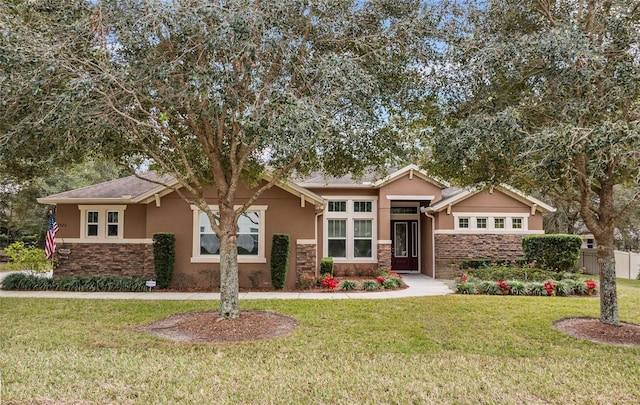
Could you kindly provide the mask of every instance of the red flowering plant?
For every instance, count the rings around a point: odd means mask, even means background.
[[[386,278],[382,276],[377,276],[375,279],[376,281],[382,285],[386,280]]]
[[[555,290],[556,286],[556,284],[551,281],[548,281],[544,283],[544,287],[546,291],[549,296],[555,296],[556,294]]]
[[[503,292],[508,294],[510,290],[510,286],[508,285],[506,281],[502,280],[504,281],[499,281],[496,283],[497,285]]]
[[[338,286],[339,282],[337,278],[333,277],[327,277],[322,280],[321,285],[324,288],[328,288],[329,290],[333,290]]]
[[[585,282],[588,292],[589,295],[592,295],[597,287],[597,284],[592,280],[588,280]]]
[[[461,273],[463,274],[460,277],[461,281],[464,282],[468,281],[468,277],[465,273]]]
[[[393,271],[388,271],[388,274],[393,277],[397,278],[402,279],[402,276],[397,273]]]

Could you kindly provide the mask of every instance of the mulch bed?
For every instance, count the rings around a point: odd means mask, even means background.
[[[598,318],[578,317],[576,318],[567,318],[554,322],[554,327],[563,332],[580,339],[589,340],[595,342],[616,345],[640,347],[640,325],[621,322],[619,326],[602,323]]]
[[[297,326],[297,322],[292,318],[282,315],[266,311],[241,311],[239,319],[220,319],[217,311],[207,311],[205,312],[193,312],[178,314],[157,321],[143,328],[147,332],[158,337],[175,341],[196,343],[201,342],[228,342],[251,341],[272,338],[285,335],[293,331]]]

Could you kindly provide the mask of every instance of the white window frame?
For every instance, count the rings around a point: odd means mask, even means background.
[[[377,263],[377,234],[378,230],[377,219],[377,206],[378,198],[371,196],[322,196],[328,201],[346,201],[346,212],[330,212],[328,208],[329,204],[327,202],[323,218],[323,237],[324,241],[323,246],[323,257],[328,257],[328,226],[329,220],[341,219],[346,221],[346,257],[334,257],[334,263]],[[371,257],[355,257],[355,220],[370,220],[372,232],[371,239]],[[371,212],[355,212],[354,207],[354,202],[371,202]],[[368,239],[359,236],[357,239]]]
[[[523,229],[524,223],[524,218],[520,217],[512,217],[511,220],[511,225],[512,229],[517,230]],[[520,224],[519,222],[520,227],[514,227],[514,223],[516,220],[520,220]]]
[[[348,240],[347,233],[346,227],[347,228],[348,219],[344,218],[327,218],[327,231],[326,236],[327,244],[327,253],[324,257],[328,257],[329,253],[328,254],[329,248],[329,242],[332,240],[344,241],[345,249],[345,257],[331,256],[336,259],[340,258],[346,260]],[[345,233],[344,237],[329,236],[329,230],[330,228],[328,223],[332,221],[341,221],[345,223]]]
[[[503,212],[489,213],[452,212],[454,219],[454,231],[461,233],[509,233],[513,234],[522,233],[530,233],[528,226],[529,213],[505,213]],[[468,218],[469,222],[469,228],[460,228],[459,219]],[[477,228],[477,219],[486,219],[487,228]],[[518,218],[522,220],[522,228],[513,228],[513,219],[515,219]],[[495,228],[495,219],[504,219],[504,228]]]
[[[267,205],[252,205],[245,211],[250,212],[259,212],[260,224],[258,236],[258,255],[238,255],[238,263],[266,263],[265,247],[266,217]],[[191,207],[193,214],[193,221],[192,252],[191,263],[220,263],[220,255],[202,255],[200,252],[200,239],[199,218],[201,212],[198,207],[192,205]],[[219,212],[219,205],[211,205],[208,207],[215,212]],[[240,205],[235,205],[234,209],[240,208]]]
[[[471,228],[471,218],[467,216],[462,216],[458,217],[455,217],[455,225],[457,229],[466,230]],[[461,220],[466,220],[466,226],[461,226]]]
[[[81,231],[80,241],[103,242],[108,243],[124,239],[125,214],[124,216],[127,205],[79,205],[78,208],[80,211],[81,219],[80,223]],[[88,212],[98,212],[97,232],[97,236],[88,236]],[[118,212],[118,223],[108,223],[108,212]],[[117,236],[108,236],[108,226],[115,224],[118,226],[118,232]]]

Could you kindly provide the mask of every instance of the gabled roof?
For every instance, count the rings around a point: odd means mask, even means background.
[[[148,203],[155,200],[156,195],[161,197],[172,192],[172,187],[179,186],[178,181],[171,175],[160,176],[154,172],[149,172],[141,174],[134,175],[72,190],[37,199],[40,204],[72,204],[76,203],[83,204],[144,203]],[[276,182],[277,186],[294,195],[317,206],[324,206],[324,199],[316,194],[290,182]],[[270,181],[270,176],[264,175],[265,180]]]
[[[167,188],[178,183],[172,176],[168,175],[161,176],[153,172],[147,172],[142,174],[130,176],[96,184],[52,195],[38,199],[39,203],[46,204],[69,203],[114,203],[118,202],[123,203],[137,203],[149,197],[168,189]]]
[[[435,185],[440,188],[444,188],[450,185],[446,182],[429,176],[426,171],[421,169],[416,165],[412,164],[399,169],[386,169],[387,175],[381,179],[376,178],[377,174],[373,172],[365,175],[362,179],[356,181],[350,174],[339,178],[333,177],[327,177],[318,173],[314,173],[307,177],[296,181],[297,185],[307,188],[379,188],[396,180],[406,175],[415,176]]]
[[[467,199],[483,191],[483,189],[473,188],[461,189],[453,187],[443,190],[443,199],[426,209],[430,212],[438,212]],[[557,209],[531,196],[527,195],[516,189],[507,185],[503,184],[494,188],[513,198],[544,214],[544,213],[555,212]]]

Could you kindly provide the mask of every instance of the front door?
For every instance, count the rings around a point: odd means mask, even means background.
[[[393,220],[391,223],[392,245],[392,257],[391,262],[393,271],[418,271],[418,220]]]

